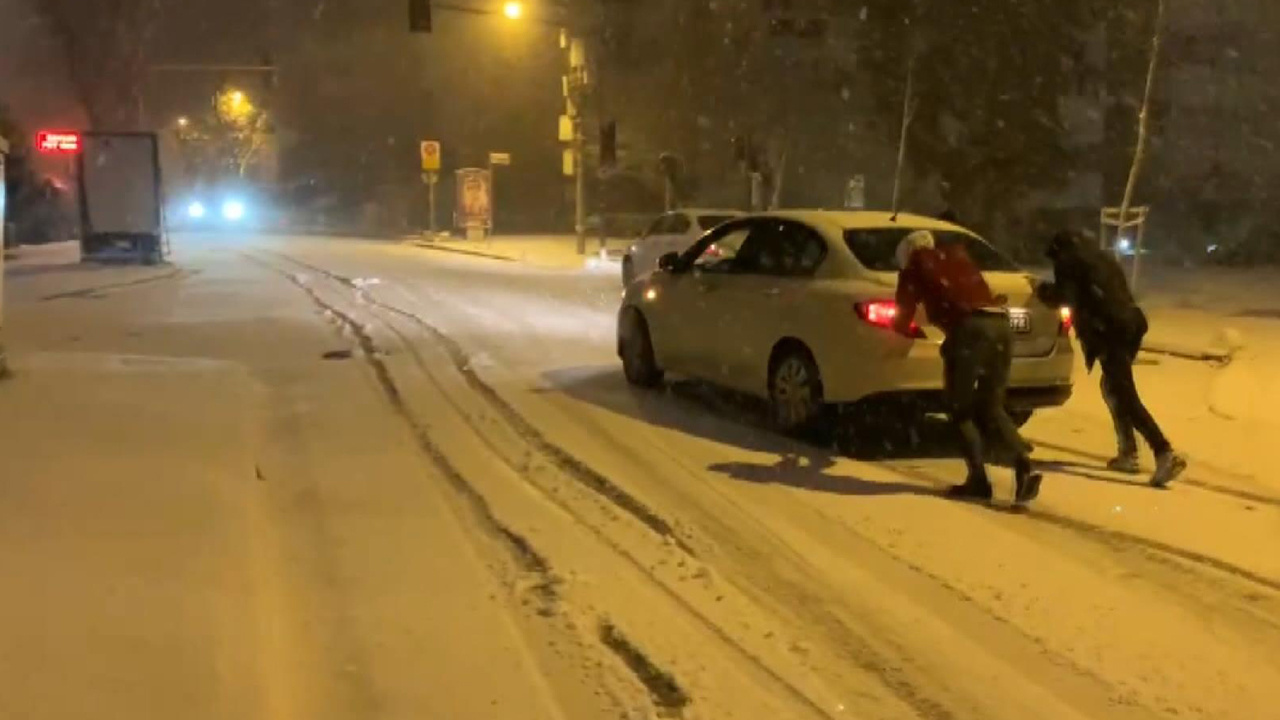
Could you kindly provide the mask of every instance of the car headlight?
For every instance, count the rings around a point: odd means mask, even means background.
[[[221,210],[223,218],[230,221],[237,221],[242,219],[245,214],[245,206],[241,201],[235,200],[229,200],[223,203]]]
[[[187,214],[190,219],[200,219],[205,217],[206,213],[206,208],[200,201],[192,201],[187,207]]]

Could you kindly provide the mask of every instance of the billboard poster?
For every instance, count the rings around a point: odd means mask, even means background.
[[[461,229],[492,229],[492,186],[489,170],[474,168],[467,168],[456,171],[457,205],[455,215],[455,225]]]

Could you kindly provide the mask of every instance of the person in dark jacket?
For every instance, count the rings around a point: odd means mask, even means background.
[[[1091,373],[1095,364],[1100,364],[1102,372],[1101,389],[1114,423],[1118,449],[1117,456],[1107,463],[1108,469],[1133,474],[1140,472],[1135,430],[1142,435],[1155,454],[1156,468],[1150,484],[1165,487],[1187,469],[1186,459],[1176,452],[1140,398],[1132,368],[1148,328],[1147,318],[1134,299],[1123,269],[1114,256],[1074,233],[1062,232],[1052,237],[1046,252],[1054,267],[1054,282],[1041,284],[1036,291],[1039,299],[1053,306],[1067,306],[1072,310],[1076,332],[1085,356],[1086,366]]]
[[[1033,471],[1029,455],[1029,445],[1021,438],[1005,407],[1005,392],[1012,364],[1013,339],[1007,311],[992,293],[985,279],[961,243],[936,248],[934,236],[926,230],[909,234],[898,246],[897,261],[901,269],[897,288],[895,330],[911,338],[918,305],[924,304],[928,320],[947,334],[941,349],[944,366],[944,386],[949,416],[959,435],[968,471],[966,482],[948,492],[952,497],[991,500],[993,493],[986,469],[982,434],[978,422],[992,429],[1004,445],[1015,452],[1016,503],[1025,504],[1037,498],[1042,477]]]

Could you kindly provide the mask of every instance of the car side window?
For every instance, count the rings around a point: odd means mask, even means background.
[[[813,275],[825,259],[827,254],[827,243],[817,231],[801,223],[793,222],[785,222],[782,228],[784,253],[783,266],[785,275],[802,277]]]
[[[781,258],[780,247],[783,238],[780,222],[767,219],[754,221],[751,226],[751,231],[737,254],[731,271],[735,274],[768,275],[779,274]]]
[[[665,232],[668,234],[673,234],[682,235],[688,233],[692,226],[691,222],[687,216],[679,213],[668,215],[668,222]]]
[[[751,231],[750,227],[740,226],[725,233],[717,233],[715,241],[708,245],[694,261],[693,266],[701,271],[712,272],[732,272],[738,256]]]
[[[701,270],[715,269],[722,271],[727,270],[728,263],[723,262],[736,256],[742,244],[745,240],[752,226],[749,221],[738,221],[721,225],[699,239],[682,254],[678,267],[685,269],[695,268]]]
[[[782,277],[803,277],[812,275],[826,257],[826,243],[814,230],[802,224],[791,221],[767,219],[758,222],[754,225],[750,236],[738,254],[732,270],[735,274],[749,274]]]

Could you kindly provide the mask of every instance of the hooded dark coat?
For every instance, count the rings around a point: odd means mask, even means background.
[[[1063,233],[1053,238],[1047,253],[1054,266],[1054,282],[1039,285],[1037,296],[1051,306],[1067,306],[1072,310],[1076,332],[1085,355],[1086,365],[1090,371],[1097,359],[1110,352],[1124,352],[1131,358],[1136,356],[1148,328],[1146,317],[1136,303],[1122,267],[1113,255],[1073,234]]]

